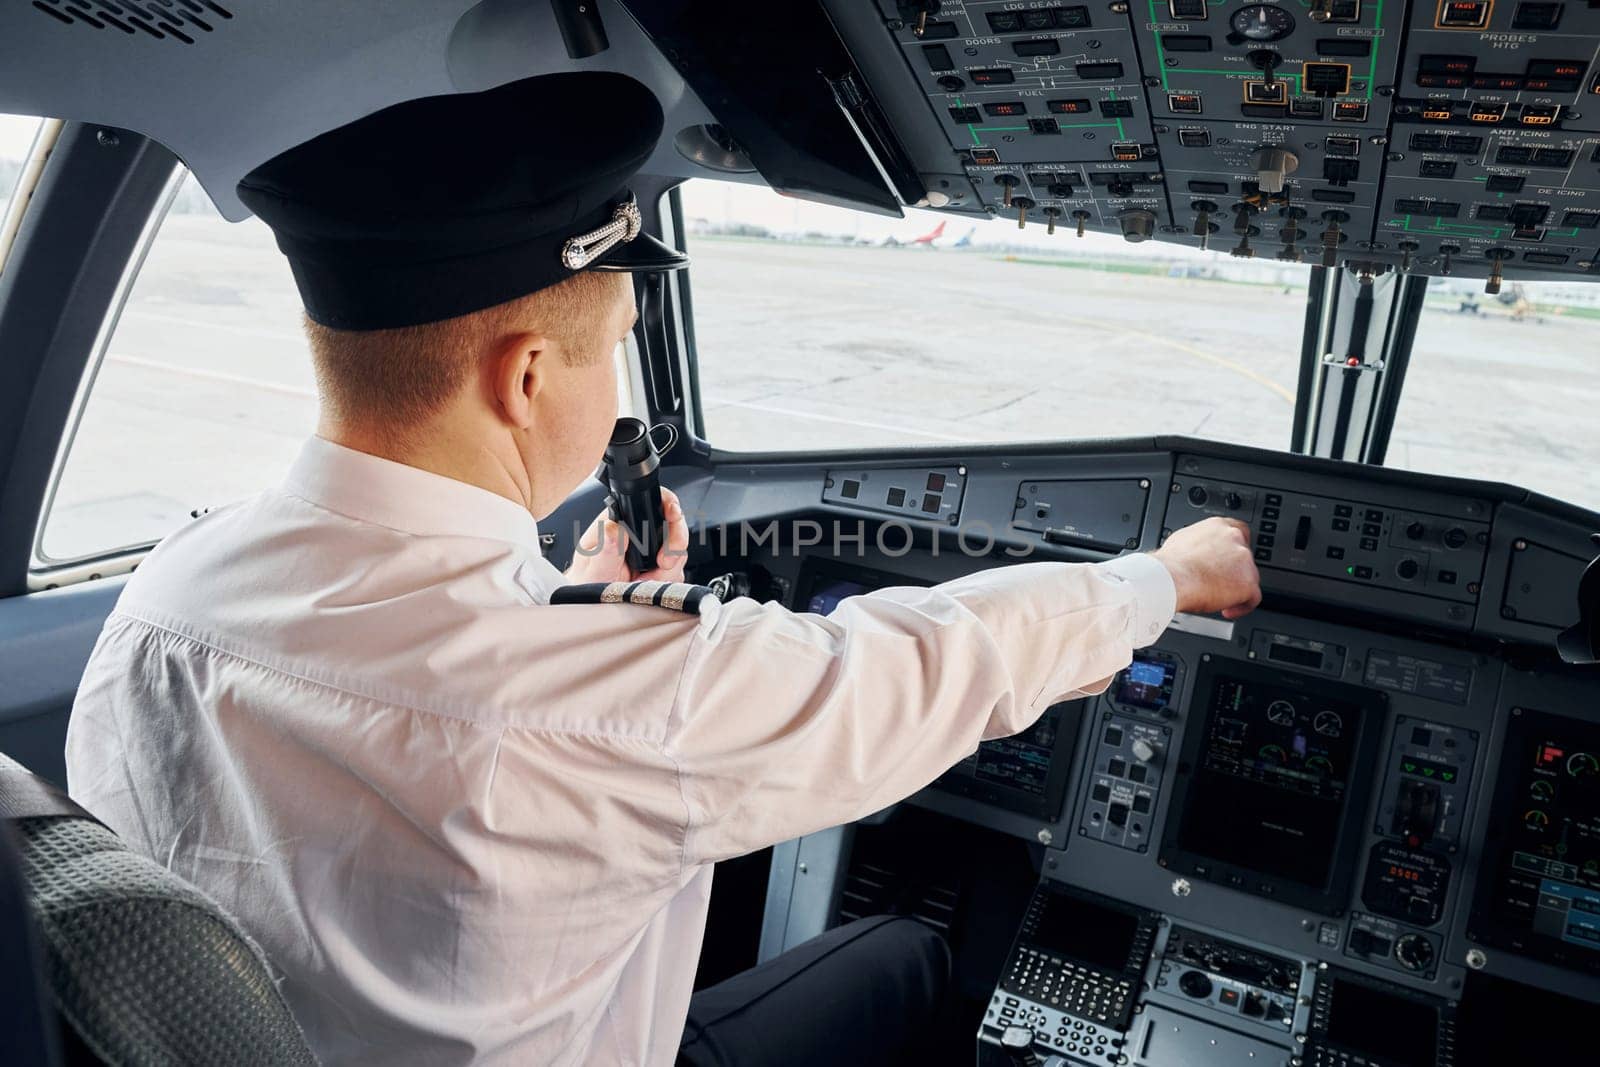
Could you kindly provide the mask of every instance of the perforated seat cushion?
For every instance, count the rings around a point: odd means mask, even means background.
[[[126,848],[116,836],[90,819],[59,818],[19,819],[24,877],[45,945],[47,979],[62,1014],[88,1047],[108,1063],[137,1065],[206,1064],[301,1065],[316,1062],[274,983],[263,954],[218,907],[175,875]]]

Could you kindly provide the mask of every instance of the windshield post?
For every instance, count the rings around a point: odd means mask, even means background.
[[[1387,271],[1378,274],[1366,267],[1341,271],[1318,268],[1313,274],[1302,353],[1301,386],[1297,399],[1295,446],[1307,454],[1348,461],[1381,464],[1387,448],[1428,282],[1428,277]]]

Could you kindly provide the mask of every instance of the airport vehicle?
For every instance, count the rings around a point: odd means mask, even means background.
[[[0,107],[26,134],[0,184],[9,199],[0,258],[0,751],[55,781],[78,673],[127,572],[184,517],[270,480],[307,424],[310,384],[285,271],[233,192],[241,175],[281,150],[402,98],[488,87],[544,70],[624,70],[658,93],[668,132],[635,186],[646,227],[696,260],[684,276],[639,278],[640,325],[619,356],[633,413],[680,432],[661,470],[695,520],[691,575],[721,591],[823,612],[850,594],[1032,559],[1093,560],[1144,549],[1209,514],[1248,522],[1267,599],[1238,623],[1184,617],[1096,696],[1057,705],[1027,734],[994,742],[893,810],[722,865],[700,972],[709,983],[861,914],[909,913],[947,935],[956,967],[944,1038],[953,1062],[1323,1067],[1595,1062],[1590,1017],[1600,998],[1600,673],[1558,654],[1558,636],[1584,624],[1577,591],[1600,528],[1600,321],[1600,6],[1592,0],[801,0],[767,5],[665,0],[17,0],[0,8]],[[564,562],[602,494],[592,488],[544,523],[547,555]],[[979,223],[944,256],[880,247],[934,227],[926,211]],[[1494,307],[1428,291],[1440,279],[1514,297],[1518,326]]]

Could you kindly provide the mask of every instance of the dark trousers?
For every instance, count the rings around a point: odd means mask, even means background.
[[[752,1067],[848,1064],[895,1065],[919,1056],[941,1001],[950,970],[949,949],[936,933],[914,920],[884,916],[860,920],[829,931],[769,961],[693,995],[679,1059],[680,1067]]]

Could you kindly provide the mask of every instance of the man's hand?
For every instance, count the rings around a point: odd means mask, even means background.
[[[592,523],[580,539],[578,549],[565,575],[575,583],[651,580],[683,583],[689,538],[687,523],[678,498],[664,487],[661,491],[666,526],[665,543],[657,554],[657,568],[642,574],[631,574],[624,557],[628,539],[626,529],[603,511]]]
[[[1252,611],[1261,601],[1260,576],[1251,552],[1249,527],[1240,521],[1218,517],[1211,517],[1173,533],[1153,556],[1165,565],[1172,576],[1176,589],[1178,611],[1204,614],[1220,612],[1225,619],[1236,619]]]

